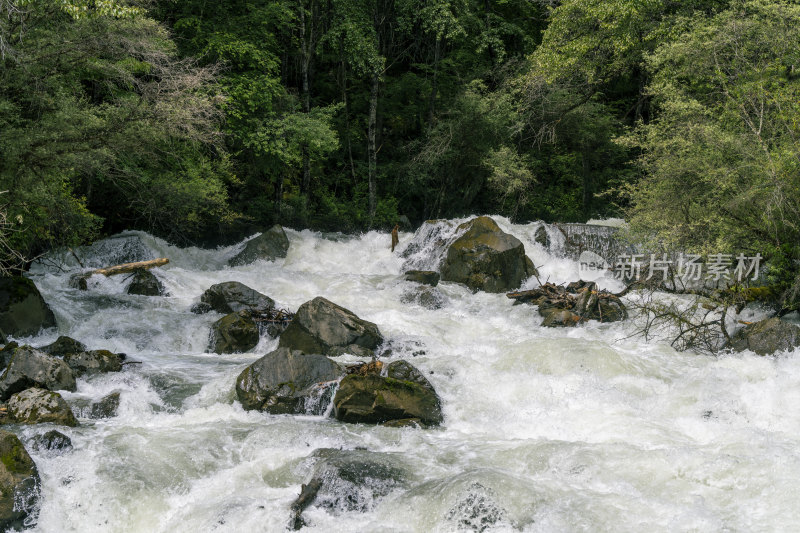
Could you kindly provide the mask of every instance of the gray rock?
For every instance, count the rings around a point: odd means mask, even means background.
[[[229,314],[213,323],[211,327],[209,346],[209,351],[220,354],[247,352],[255,348],[259,340],[259,332],[258,327],[248,311],[241,311]]]
[[[114,392],[104,397],[98,402],[91,405],[91,418],[96,419],[116,417],[120,402],[120,392]]]
[[[7,335],[18,337],[37,334],[41,330],[57,326],[55,316],[31,280],[22,276],[14,276],[12,277],[0,277],[0,329]]]
[[[37,435],[30,441],[31,449],[38,451],[63,452],[70,451],[73,447],[71,439],[66,435],[56,430],[50,430],[45,433]]]
[[[113,372],[118,372],[122,370],[122,363],[125,358],[124,354],[113,353],[107,350],[92,350],[76,353],[70,353],[64,356],[64,360],[73,372],[76,377],[81,377],[85,375],[92,375],[100,373]]]
[[[732,336],[729,347],[737,351],[750,350],[760,355],[770,355],[780,351],[789,351],[800,345],[800,327],[775,317],[745,326]]]
[[[545,317],[542,325],[546,327],[571,327],[576,325],[582,321],[582,318],[577,314],[567,309],[552,308],[540,311]]]
[[[345,512],[365,512],[371,510],[379,501],[393,490],[406,485],[407,471],[408,467],[402,460],[393,454],[374,452],[363,450],[342,450],[325,448],[315,450],[308,460],[313,463],[312,477],[308,484],[302,486],[301,493],[292,505],[292,518],[290,522],[290,529],[299,530],[304,524],[301,515],[304,509],[311,505],[330,510],[334,514]]]
[[[200,303],[193,308],[193,312],[200,313],[207,312],[212,310],[222,314],[227,314],[245,310],[262,312],[275,308],[275,302],[269,297],[239,282],[232,281],[213,285],[202,294]]]
[[[163,285],[157,277],[153,273],[148,270],[139,270],[134,273],[133,278],[126,290],[127,294],[150,296],[161,296],[165,294],[165,290]]]
[[[247,242],[244,249],[228,261],[230,266],[237,266],[251,263],[258,260],[271,260],[286,257],[289,246],[289,241],[282,227],[277,224],[265,232]]]
[[[278,348],[247,367],[238,377],[236,383],[236,394],[245,410],[258,410],[276,414],[322,414],[329,404],[335,382],[343,373],[343,369],[336,363],[323,355],[309,354],[284,348]]]
[[[19,346],[18,343],[12,341],[4,345],[2,349],[0,349],[0,368],[6,368],[9,363],[12,356],[15,351]]]
[[[439,425],[443,420],[440,401],[437,395],[432,389],[412,381],[374,375],[360,375],[350,374],[342,380],[334,398],[334,412],[337,419],[346,422],[357,423],[380,424],[395,420],[419,419],[423,426]]]
[[[280,336],[279,346],[312,354],[335,356],[348,352],[358,356],[371,356],[376,348],[383,342],[383,337],[376,324],[358,318],[354,313],[321,297],[317,297],[313,300],[302,304],[287,328]]]
[[[86,346],[80,342],[67,336],[59,336],[57,340],[50,344],[37,348],[38,350],[54,356],[62,357],[68,354],[81,352],[86,350]]]
[[[525,254],[524,245],[517,238],[502,231],[490,217],[483,216],[471,220],[458,227],[465,232],[450,245],[441,269],[441,280],[452,281],[464,284],[473,291],[479,290],[496,293],[509,291],[517,288],[531,275],[538,274],[533,264]]]
[[[30,388],[12,395],[7,404],[10,419],[19,424],[29,424],[50,423],[74,427],[79,425],[68,404],[58,393],[39,388]]]
[[[415,303],[427,309],[434,310],[440,309],[446,304],[447,300],[445,296],[436,288],[428,286],[418,286],[404,292],[401,298],[401,302],[409,304]]]
[[[76,391],[75,379],[72,371],[64,361],[27,346],[16,348],[5,371],[0,378],[0,401],[6,401],[14,394],[29,388],[36,387],[52,390],[61,390]]]
[[[12,433],[0,430],[0,530],[6,531],[11,528],[24,529],[24,521],[37,512],[40,493],[40,478],[35,464],[17,436]]]
[[[440,279],[440,273],[433,271],[412,270],[405,272],[404,277],[405,280],[436,287]]]
[[[432,385],[424,375],[415,367],[406,361],[402,360],[391,362],[386,367],[386,375],[391,378],[398,380],[412,382],[417,384],[429,390],[431,393],[436,394],[435,390]]]

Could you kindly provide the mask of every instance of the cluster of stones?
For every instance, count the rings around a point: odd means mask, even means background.
[[[552,327],[566,327],[573,326],[588,320],[594,320],[602,322],[612,322],[627,319],[627,312],[625,307],[617,296],[609,292],[599,290],[594,282],[581,282],[572,282],[566,286],[561,286],[549,283],[532,290],[508,293],[506,297],[515,300],[515,304],[526,304],[538,306],[538,312],[544,317],[543,326]]]

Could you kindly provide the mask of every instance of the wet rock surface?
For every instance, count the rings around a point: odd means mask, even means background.
[[[29,388],[36,387],[54,391],[59,390],[76,391],[75,377],[72,370],[64,361],[28,346],[22,346],[15,349],[13,354],[5,371],[0,377],[0,401],[6,401],[14,394]]]
[[[0,330],[6,335],[17,337],[33,335],[44,329],[56,326],[55,316],[39,292],[32,280],[21,276],[5,276],[0,278]]]
[[[91,418],[96,419],[110,418],[116,416],[120,403],[120,392],[114,392],[104,396],[99,402],[91,404]]]
[[[241,311],[226,315],[212,324],[209,341],[209,351],[219,354],[232,353],[239,353],[251,351],[259,342],[259,329],[249,311]]]
[[[151,272],[147,270],[139,270],[133,274],[133,278],[127,288],[125,293],[130,294],[148,296],[160,296],[165,295],[165,290],[163,285],[159,279]]]
[[[301,515],[304,510],[311,505],[324,508],[335,514],[346,512],[364,512],[369,510],[384,497],[392,491],[405,485],[406,467],[400,458],[392,454],[375,452],[364,450],[343,450],[324,448],[314,451],[308,459],[314,464],[311,480],[301,487],[301,494],[291,506],[292,516],[290,522],[290,529],[298,530],[305,525]]]
[[[433,287],[423,285],[408,290],[403,293],[401,297],[401,302],[408,304],[417,304],[427,309],[432,310],[440,309],[446,305],[447,299],[441,291]]]
[[[69,354],[82,352],[86,350],[86,346],[82,343],[68,336],[60,336],[53,343],[37,348],[38,350],[54,356],[62,357]]]
[[[278,348],[255,362],[244,370],[236,380],[236,395],[245,410],[259,410],[274,414],[322,414],[328,406],[337,379],[343,375],[343,368],[338,364],[327,357],[317,354],[306,354],[302,352],[285,348]]]
[[[32,450],[41,452],[45,451],[58,453],[62,452],[66,452],[72,449],[73,445],[71,439],[66,435],[56,430],[51,430],[44,433],[34,436],[29,443]]]
[[[202,294],[200,303],[191,309],[197,314],[212,311],[224,314],[229,314],[244,310],[259,312],[264,312],[274,308],[276,304],[273,299],[239,282],[231,281],[213,285]]]
[[[74,353],[69,353],[64,356],[64,360],[73,372],[75,377],[79,377],[109,372],[118,372],[122,370],[122,364],[126,357],[124,354],[114,353],[107,350],[91,350]]]
[[[25,520],[36,513],[41,483],[38,472],[35,464],[17,436],[9,432],[0,430],[0,528],[4,531],[10,528],[23,529]]]
[[[301,305],[286,329],[280,336],[279,346],[312,354],[321,354],[331,356],[337,356],[347,352],[358,356],[371,356],[376,348],[383,342],[383,336],[374,323],[361,319],[352,312],[322,297],[318,297]]]
[[[524,245],[517,238],[502,231],[493,219],[482,215],[459,226],[464,233],[450,245],[441,268],[441,280],[462,283],[472,290],[497,293],[512,290],[519,287],[529,276],[538,275],[533,264],[525,254]]]
[[[459,531],[473,531],[479,533],[489,530],[503,523],[508,523],[509,519],[507,511],[497,504],[494,492],[477,482],[471,485],[447,513],[446,519],[452,522]]]
[[[281,226],[276,224],[268,230],[247,242],[243,250],[229,260],[229,265],[236,266],[248,264],[258,260],[271,260],[286,257],[288,250],[290,244],[285,232]]]
[[[404,277],[405,280],[434,287],[440,282],[440,273],[433,271],[412,270],[405,272]]]
[[[790,351],[800,345],[800,327],[775,317],[750,324],[739,330],[732,336],[729,347],[737,351],[750,350],[760,355],[769,355],[783,351]]]

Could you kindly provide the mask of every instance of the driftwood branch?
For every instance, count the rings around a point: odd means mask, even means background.
[[[96,274],[101,274],[107,276],[133,272],[137,270],[145,270],[156,267],[163,266],[169,263],[169,259],[165,258],[159,258],[151,260],[122,264],[104,268],[94,270],[85,275],[90,276]]]

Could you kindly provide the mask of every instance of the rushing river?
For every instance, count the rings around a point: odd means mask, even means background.
[[[60,429],[71,437],[75,450],[61,455],[31,451],[42,478],[42,504],[35,530],[50,532],[281,532],[289,522],[289,507],[310,475],[308,456],[317,448],[361,448],[398,455],[412,467],[408,484],[377,502],[366,512],[334,512],[313,506],[304,512],[309,532],[457,532],[464,521],[480,521],[482,511],[499,519],[488,531],[568,532],[573,531],[655,532],[660,531],[797,531],[800,522],[800,356],[760,357],[749,353],[709,357],[632,337],[632,323],[588,324],[572,329],[544,328],[534,306],[515,305],[502,294],[473,293],[451,282],[438,285],[448,301],[437,311],[400,301],[412,284],[401,280],[404,269],[434,262],[425,247],[410,259],[389,251],[389,234],[373,232],[353,237],[286,230],[291,243],[287,258],[232,268],[226,262],[242,245],[212,250],[174,247],[149,235],[136,232],[152,257],[168,257],[171,263],[157,273],[169,293],[168,298],[125,295],[125,276],[90,280],[89,292],[68,288],[70,275],[80,270],[69,256],[62,271],[52,264],[36,267],[31,275],[58,317],[59,331],[24,340],[38,347],[66,334],[92,348],[123,352],[142,365],[128,365],[123,372],[79,379],[77,393],[62,393],[79,416],[80,427]],[[443,400],[444,424],[438,429],[394,428],[344,424],[323,416],[277,416],[244,411],[235,399],[235,378],[246,366],[276,347],[277,341],[264,337],[253,353],[230,355],[207,354],[209,327],[220,314],[194,315],[189,309],[209,285],[236,280],[273,298],[280,306],[291,310],[320,295],[377,324],[391,346],[393,359],[404,358],[424,372]],[[551,255],[533,240],[537,225],[515,225],[495,216],[502,228],[521,239],[545,281],[565,282],[578,279],[577,263]],[[82,407],[115,391],[122,392],[118,417],[98,420],[87,418]],[[114,238],[88,259],[99,267],[114,257]],[[20,429],[24,442],[44,428],[29,425]],[[413,234],[400,234],[400,253],[412,242]],[[487,505],[468,507],[479,491]],[[602,280],[601,285],[619,289],[613,280]],[[346,355],[340,362],[358,361]]]

